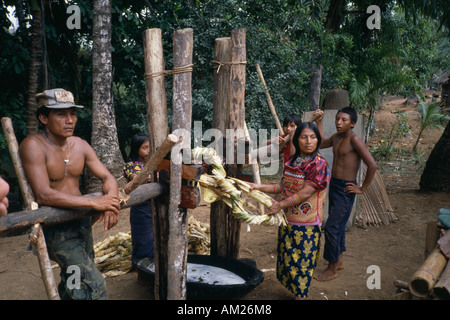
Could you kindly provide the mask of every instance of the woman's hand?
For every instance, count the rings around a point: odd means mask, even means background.
[[[254,190],[260,190],[261,185],[249,182],[246,183],[250,185],[249,193],[250,192],[252,192]]]
[[[280,202],[273,200],[272,206],[265,212],[269,215],[272,215],[277,213],[281,211],[282,209]]]

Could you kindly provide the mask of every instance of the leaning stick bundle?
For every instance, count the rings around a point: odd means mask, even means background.
[[[398,218],[393,209],[390,203],[383,180],[380,174],[377,170],[371,183],[364,193],[360,198],[360,207],[354,222],[362,227],[366,227],[372,225],[374,226],[387,225],[399,219]],[[367,166],[363,163],[361,167],[363,180],[367,171]]]

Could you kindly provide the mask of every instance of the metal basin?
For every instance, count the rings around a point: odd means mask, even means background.
[[[188,255],[186,290],[187,299],[194,300],[200,299],[205,300],[230,300],[241,299],[259,285],[264,280],[264,274],[256,266],[254,262],[246,260],[240,260],[223,257],[206,255]],[[152,284],[154,283],[155,271],[154,261],[148,258],[144,258],[136,263],[136,267],[142,272],[144,277]]]

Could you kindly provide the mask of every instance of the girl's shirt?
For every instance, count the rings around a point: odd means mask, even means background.
[[[129,181],[131,181],[132,180],[131,175],[137,175],[142,169],[144,164],[142,162],[138,161],[132,161],[127,163],[126,163],[123,168],[123,176]]]

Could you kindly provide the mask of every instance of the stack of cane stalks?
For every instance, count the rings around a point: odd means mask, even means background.
[[[222,159],[216,153],[214,149],[210,148],[194,148],[193,153],[194,159],[202,159],[208,164],[212,165],[212,174],[202,174],[200,178],[199,183],[202,188],[205,201],[210,202],[221,200],[231,208],[235,217],[244,221],[250,224],[267,225],[286,225],[286,220],[283,210],[273,215],[262,214],[258,215],[245,209],[246,204],[243,193],[263,204],[265,207],[270,208],[272,204],[272,198],[266,194],[257,190],[250,191],[250,185],[242,180],[226,176],[226,172],[222,165]]]
[[[131,253],[132,249],[131,238],[131,232],[119,232],[118,234],[111,236],[100,242],[94,245],[95,258],[94,261],[97,268],[101,271],[104,278],[122,275],[130,271],[132,267],[131,260]]]
[[[208,255],[210,252],[210,228],[209,224],[201,222],[196,219],[191,215],[188,220],[188,227],[187,231],[188,235],[188,252],[192,254],[197,254]]]

